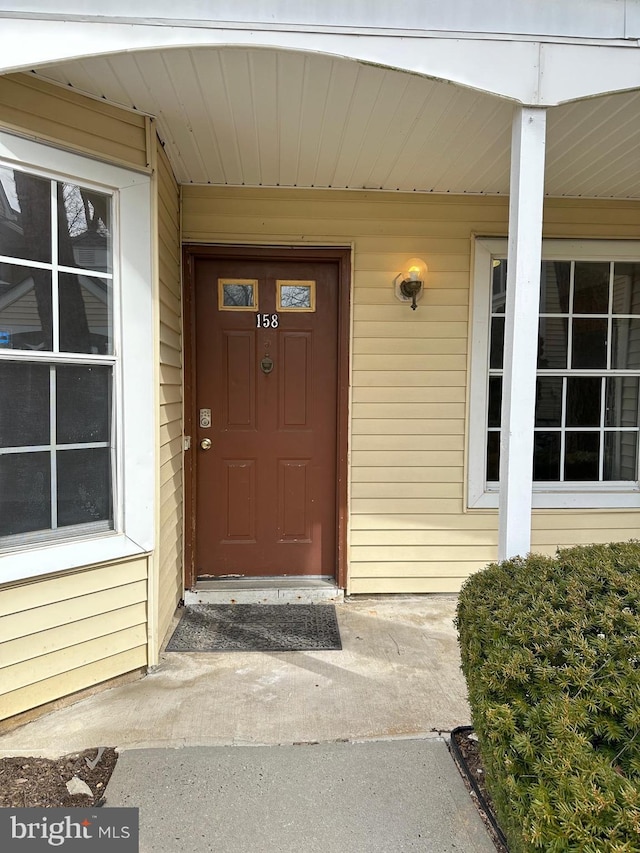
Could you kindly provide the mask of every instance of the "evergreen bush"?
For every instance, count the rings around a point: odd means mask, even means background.
[[[555,558],[534,554],[492,565],[471,577],[462,588],[457,613],[463,671],[489,789],[494,799],[498,819],[508,839],[511,853],[578,851],[585,853],[634,853],[640,852],[640,542],[560,549]]]

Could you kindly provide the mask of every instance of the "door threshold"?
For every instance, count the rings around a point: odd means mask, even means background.
[[[326,576],[310,576],[298,577],[285,576],[281,577],[254,577],[203,579],[197,581],[195,589],[186,591],[184,597],[185,605],[200,604],[308,604],[343,601],[344,597],[344,590],[337,587],[333,578]]]

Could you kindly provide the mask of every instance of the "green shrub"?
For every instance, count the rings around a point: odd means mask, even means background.
[[[528,853],[535,850],[592,853],[631,853],[640,851],[640,542],[560,549],[555,558],[533,555],[492,565],[468,579],[461,592],[457,614],[463,670],[467,683],[474,726],[499,820],[513,853]]]

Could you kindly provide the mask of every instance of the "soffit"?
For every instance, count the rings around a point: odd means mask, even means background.
[[[508,194],[512,103],[442,81],[319,54],[240,48],[175,48],[78,60],[40,69],[37,76],[154,116],[178,181],[198,184],[337,188],[448,193]],[[640,131],[639,93],[623,93],[549,109],[546,193],[556,196],[640,198],[640,170],[636,168]]]

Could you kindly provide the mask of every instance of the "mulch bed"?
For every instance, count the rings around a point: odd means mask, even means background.
[[[117,756],[115,748],[104,748],[98,759],[99,749],[91,749],[65,755],[55,760],[30,757],[0,758],[0,807],[24,808],[29,807],[80,807],[89,808],[102,805],[104,801],[104,791],[115,767]],[[92,791],[92,796],[84,794],[70,794],[66,785],[74,776],[86,783]]]
[[[486,778],[477,740],[472,730],[464,727],[452,732],[451,737],[454,741],[463,759],[463,765],[459,767],[462,776],[481,817],[499,853],[509,853],[501,833],[497,832],[494,824],[496,823],[495,810],[491,796],[486,785]],[[478,797],[465,773],[465,772],[473,779],[481,795],[483,803]]]

